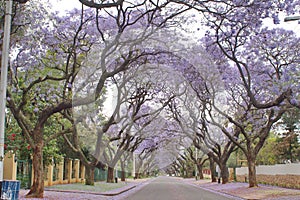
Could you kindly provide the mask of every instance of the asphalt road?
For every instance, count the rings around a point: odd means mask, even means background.
[[[218,194],[207,191],[189,184],[185,183],[177,178],[169,177],[159,177],[142,188],[124,199],[131,200],[227,200],[232,199]]]

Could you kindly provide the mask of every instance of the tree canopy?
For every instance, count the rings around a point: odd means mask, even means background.
[[[249,166],[249,187],[256,186],[255,171],[255,164],[259,154],[264,147],[266,141],[272,143],[268,138],[276,123],[285,123],[289,133],[279,142],[283,147],[290,146],[288,152],[280,152],[294,160],[297,155],[299,142],[294,128],[299,122],[299,117],[292,118],[290,113],[298,113],[300,107],[299,74],[299,38],[293,31],[264,25],[264,20],[271,18],[275,25],[279,23],[279,12],[287,15],[299,12],[298,0],[273,1],[213,0],[206,1],[184,0],[104,1],[78,0],[83,5],[80,9],[76,8],[60,16],[43,2],[19,0],[14,5],[12,28],[7,103],[10,113],[14,118],[7,130],[18,130],[32,149],[34,170],[34,181],[28,196],[43,198],[43,149],[53,146],[53,141],[60,137],[81,160],[87,169],[87,184],[93,184],[93,171],[96,167],[107,168],[110,174],[108,182],[113,180],[113,169],[118,162],[135,152],[141,161],[138,166],[148,170],[155,164],[163,168],[172,163],[175,168],[179,166],[184,167],[184,160],[194,161],[201,169],[201,162],[189,155],[196,147],[220,166],[225,184],[228,177],[226,165],[231,153],[237,149],[243,152]],[[2,41],[4,10],[1,2],[1,28],[0,32]],[[191,31],[193,24],[201,27],[196,31]],[[205,30],[204,37],[198,37]],[[183,155],[183,148],[188,148]],[[189,149],[192,143],[195,147]]]

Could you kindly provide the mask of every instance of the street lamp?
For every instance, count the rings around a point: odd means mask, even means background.
[[[300,20],[300,16],[289,16],[284,18],[284,22],[293,21]]]

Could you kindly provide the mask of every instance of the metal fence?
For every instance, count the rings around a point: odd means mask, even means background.
[[[26,189],[30,188],[31,184],[32,174],[32,160],[17,160],[17,180],[19,180],[21,182],[20,187]]]

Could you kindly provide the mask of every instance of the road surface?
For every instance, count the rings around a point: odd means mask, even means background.
[[[123,199],[130,200],[231,200],[235,198],[231,198],[207,191],[189,184],[185,183],[181,180],[177,178],[171,177],[159,177],[143,187],[139,190],[132,194],[131,194]]]

